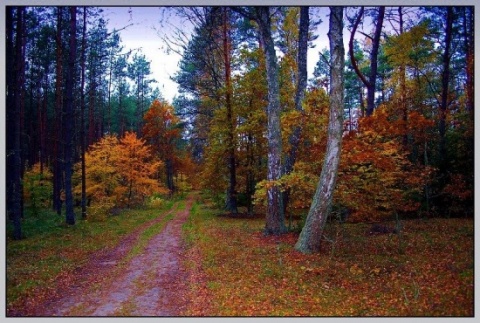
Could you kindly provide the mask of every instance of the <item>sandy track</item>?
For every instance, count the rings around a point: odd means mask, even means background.
[[[188,274],[182,266],[184,253],[184,248],[182,238],[182,224],[187,220],[194,197],[190,195],[187,199],[185,209],[179,211],[174,208],[162,217],[149,223],[127,237],[113,250],[107,253],[99,254],[78,273],[76,282],[62,291],[62,297],[36,309],[32,316],[177,316],[181,315],[188,303],[186,297],[187,281]],[[122,261],[134,245],[141,233],[151,226],[160,221],[169,214],[173,215],[172,219],[166,223],[162,230],[151,239],[143,251],[126,262]]]

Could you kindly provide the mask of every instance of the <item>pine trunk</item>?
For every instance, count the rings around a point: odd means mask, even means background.
[[[62,129],[62,115],[63,93],[62,86],[63,88],[63,48],[62,33],[63,7],[58,7],[57,18],[56,43],[56,67],[55,72],[56,76],[55,87],[55,118],[54,122],[53,145],[54,143],[53,152],[53,207],[57,214],[61,216],[62,202],[62,191],[63,175],[61,158],[62,152],[62,146],[60,145]]]
[[[344,83],[344,64],[343,29],[343,7],[331,7],[329,30],[328,34],[330,42],[331,61],[330,74],[330,110],[327,151],[325,157],[320,177],[314,197],[304,226],[295,247],[299,251],[305,253],[317,252],[320,248],[322,234],[330,211],[340,158],[342,138],[343,123]]]
[[[13,14],[10,7],[7,7],[7,36],[9,38],[10,53],[14,53],[12,62],[13,70],[9,69],[8,72],[13,73],[12,77],[14,81],[10,85],[11,96],[8,100],[12,105],[8,107],[12,112],[8,114],[12,117],[11,123],[13,123],[13,143],[11,155],[12,156],[9,160],[9,167],[12,171],[11,178],[11,182],[9,185],[11,197],[10,212],[10,216],[13,221],[13,238],[16,240],[22,239],[21,219],[22,217],[22,168],[21,131],[21,116],[24,78],[24,63],[25,61],[23,48],[24,26],[24,15],[25,11],[24,7],[16,7],[16,14],[17,19],[16,23],[15,46],[13,50]]]
[[[75,225],[75,216],[73,206],[72,181],[73,165],[73,150],[74,120],[74,100],[73,93],[75,73],[76,45],[76,6],[69,7],[70,13],[70,30],[69,49],[68,64],[65,87],[66,98],[64,104],[64,183],[65,191],[66,223],[70,225]]]
[[[380,43],[381,32],[385,13],[385,6],[379,7],[379,12],[377,18],[374,36],[372,43],[372,49],[370,57],[370,68],[369,83],[367,87],[367,100],[366,115],[368,116],[372,115],[375,107],[375,100],[376,84],[378,65],[378,54]]]
[[[439,170],[441,174],[446,174],[447,170],[446,135],[446,119],[447,109],[449,104],[448,100],[449,92],[450,70],[450,50],[452,38],[453,16],[453,7],[447,7],[446,17],[445,38],[445,47],[442,59],[443,66],[442,77],[442,87],[440,111],[439,130],[440,139],[439,144]]]
[[[467,105],[467,109],[471,114],[473,120],[474,104],[474,58],[475,54],[474,47],[475,49],[474,40],[474,7],[465,7],[464,24],[465,41],[466,57],[466,85]]]
[[[81,149],[81,215],[82,219],[87,219],[86,204],[86,168],[85,155],[86,151],[85,124],[85,95],[84,91],[85,81],[85,67],[86,37],[86,28],[87,24],[86,20],[87,16],[87,8],[83,6],[83,28],[82,32],[81,63],[81,84],[80,88],[81,102],[80,101],[81,109],[81,129],[80,133]]]
[[[299,36],[297,62],[298,78],[294,102],[296,111],[303,113],[302,103],[304,99],[307,85],[307,61],[308,41],[309,19],[309,6],[304,6],[300,8]],[[289,138],[289,142],[290,150],[285,159],[284,174],[292,173],[296,158],[299,142],[300,142],[301,126],[297,125]],[[284,213],[285,215],[286,213],[290,197],[290,189],[288,189],[282,193]]]
[[[237,205],[236,178],[236,164],[235,151],[234,130],[234,126],[232,112],[232,102],[231,98],[232,94],[231,73],[230,52],[230,42],[228,32],[228,8],[224,6],[223,11],[223,51],[225,70],[225,89],[226,87],[225,101],[227,113],[227,123],[228,131],[227,146],[229,178],[229,185],[227,190],[226,205],[226,210],[233,214],[238,214]]]
[[[281,234],[286,232],[282,199],[280,187],[273,182],[279,180],[282,174],[281,156],[282,150],[281,128],[280,121],[280,97],[278,75],[278,64],[271,31],[270,7],[256,7],[256,16],[262,41],[266,64],[268,91],[268,99],[267,114],[268,118],[267,131],[268,151],[267,174],[267,180],[274,185],[269,185],[267,192],[267,208],[265,234]]]
[[[15,53],[14,48],[13,6],[7,6],[6,9],[6,89],[6,158],[6,197],[6,203],[8,218],[9,220],[13,220],[13,185],[14,163],[14,144],[15,140],[14,125],[15,102],[14,97],[15,88],[14,71],[14,57]]]

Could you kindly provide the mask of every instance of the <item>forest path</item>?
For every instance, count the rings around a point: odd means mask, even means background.
[[[79,272],[76,286],[71,286],[64,291],[62,299],[57,300],[38,310],[35,316],[179,316],[185,309],[188,302],[186,295],[188,273],[182,268],[184,252],[184,247],[182,237],[182,224],[188,219],[191,207],[195,196],[191,194],[186,198],[185,208],[178,210],[179,201],[171,209],[128,236],[115,248],[107,253],[97,255]],[[133,248],[138,249],[138,241],[141,234],[156,224],[167,221],[160,231],[147,241],[145,247],[137,252],[132,253]]]

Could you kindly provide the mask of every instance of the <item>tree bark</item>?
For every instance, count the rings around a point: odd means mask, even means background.
[[[56,65],[55,72],[56,76],[55,87],[55,115],[53,141],[54,146],[53,149],[53,207],[57,214],[61,216],[62,203],[61,194],[62,190],[63,176],[61,157],[62,147],[60,144],[60,139],[62,131],[62,118],[63,90],[62,91],[63,81],[63,49],[62,32],[63,28],[62,24],[63,18],[63,7],[59,6],[57,9],[56,45]]]
[[[267,180],[272,184],[267,189],[267,208],[265,234],[281,234],[287,231],[285,224],[282,199],[280,187],[273,182],[279,180],[282,174],[281,156],[282,150],[282,146],[280,116],[280,97],[278,75],[278,64],[271,31],[270,7],[255,7],[255,14],[258,25],[263,46],[263,51],[265,56],[268,88],[268,101],[267,112],[268,120],[267,129],[268,151],[267,174]]]
[[[375,98],[376,84],[378,60],[378,53],[380,42],[381,30],[383,25],[383,21],[385,13],[385,7],[381,6],[378,13],[374,36],[372,40],[372,49],[370,57],[370,73],[368,79],[363,75],[358,67],[356,60],[354,56],[353,45],[355,34],[364,12],[364,7],[361,8],[353,27],[349,42],[349,55],[354,69],[356,73],[367,88],[367,99],[366,116],[372,115],[375,107]]]
[[[64,183],[65,191],[66,223],[70,225],[75,225],[75,216],[73,206],[72,181],[73,165],[73,137],[75,129],[74,128],[74,100],[73,93],[75,73],[76,45],[76,7],[74,6],[69,7],[70,13],[70,25],[69,48],[68,64],[65,87],[65,92],[66,96],[64,104]]]
[[[444,42],[445,47],[442,59],[443,66],[442,75],[442,87],[439,118],[439,133],[440,137],[439,146],[439,170],[442,174],[446,174],[447,169],[446,150],[446,116],[449,103],[448,100],[449,92],[450,70],[450,50],[452,38],[453,16],[453,7],[446,7],[445,43]]]
[[[86,169],[85,154],[86,150],[85,125],[85,95],[84,91],[85,81],[85,63],[86,44],[87,8],[83,6],[83,24],[82,35],[81,58],[81,84],[80,88],[81,102],[80,101],[81,109],[81,129],[80,133],[81,149],[81,215],[82,219],[87,219],[86,204]]]
[[[235,151],[234,128],[234,123],[232,113],[232,102],[231,98],[232,94],[231,73],[230,52],[230,42],[228,32],[228,7],[223,7],[223,51],[225,70],[225,86],[226,88],[225,101],[227,113],[227,125],[228,129],[227,148],[229,176],[229,185],[227,190],[226,205],[226,210],[231,213],[236,214],[238,213],[237,204],[236,179],[236,164]]]
[[[367,104],[366,115],[368,116],[372,115],[375,107],[375,100],[376,84],[378,65],[378,54],[380,43],[381,31],[383,26],[383,22],[385,13],[385,7],[381,6],[378,13],[374,36],[372,43],[372,49],[370,57],[370,66],[369,85],[370,85],[367,89]]]
[[[306,221],[295,247],[299,251],[305,253],[317,252],[320,248],[322,234],[330,211],[337,175],[341,151],[343,123],[344,87],[344,65],[343,26],[343,7],[330,7],[329,37],[331,58],[330,77],[330,107],[328,140],[327,149],[320,177]]]
[[[403,61],[399,67],[400,77],[400,102],[402,113],[402,119],[404,123],[404,132],[402,142],[404,149],[407,149],[408,143],[408,110],[407,99],[406,76],[406,67]],[[399,35],[403,34],[404,30],[403,11],[403,7],[398,7],[399,21]]]
[[[299,35],[297,61],[298,79],[294,102],[296,111],[303,113],[302,103],[304,99],[307,85],[307,60],[308,42],[309,20],[309,6],[302,6],[300,10]],[[289,142],[290,150],[285,159],[284,170],[284,174],[290,174],[296,161],[296,157],[299,143],[300,142],[301,126],[297,124],[289,138]],[[290,192],[289,188],[282,193],[284,213],[286,214],[287,207],[289,202]]]
[[[467,7],[464,7],[464,39],[466,55],[466,87],[467,109],[470,113],[473,120],[474,102],[474,48],[474,8],[470,6]]]
[[[14,155],[14,144],[15,140],[14,123],[15,104],[14,95],[15,90],[14,57],[15,53],[14,48],[14,37],[13,6],[6,6],[6,59],[6,111],[6,174],[6,203],[8,219],[13,220],[13,194]]]
[[[24,76],[24,68],[25,60],[23,48],[23,40],[25,27],[24,22],[25,7],[16,7],[16,24],[15,45],[13,48],[13,13],[11,7],[7,7],[7,43],[9,54],[14,54],[10,62],[13,66],[13,70],[7,65],[8,71],[14,82],[7,81],[11,88],[7,88],[7,102],[11,104],[8,108],[10,112],[9,115],[14,120],[9,120],[13,125],[13,142],[12,151],[9,152],[9,167],[12,171],[11,178],[11,182],[9,185],[11,197],[10,212],[10,216],[13,221],[13,238],[16,240],[22,239],[21,219],[22,215],[22,166],[21,117]]]

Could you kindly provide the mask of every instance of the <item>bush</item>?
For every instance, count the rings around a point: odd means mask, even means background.
[[[159,208],[163,206],[165,201],[160,197],[159,197],[154,196],[150,197],[147,203],[147,206],[150,208],[154,209]]]

